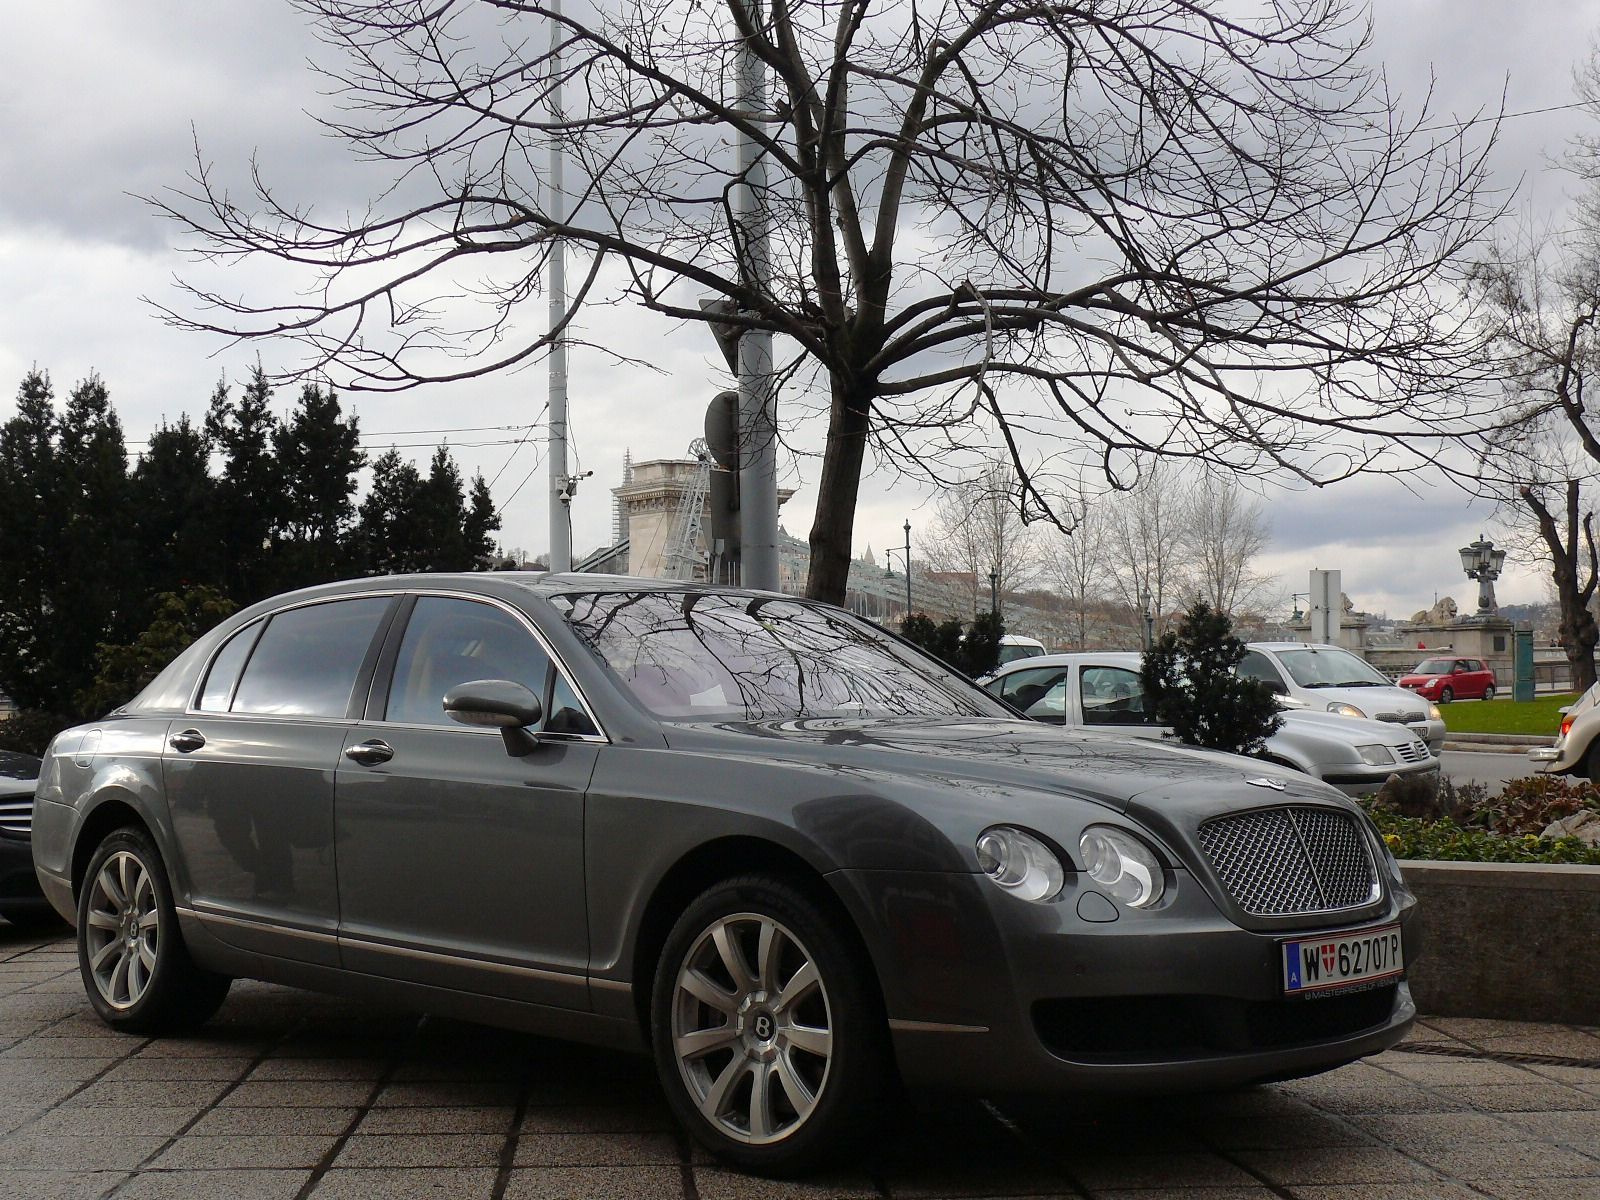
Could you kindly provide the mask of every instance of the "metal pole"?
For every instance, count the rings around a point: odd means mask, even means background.
[[[998,616],[999,611],[997,587],[998,579],[997,571],[992,570],[989,574],[989,579],[991,586],[991,614]]]
[[[552,343],[549,360],[548,471],[550,570],[557,572],[570,571],[572,563],[569,483],[567,465],[568,412],[566,335],[563,331]],[[560,328],[567,315],[563,238],[552,242],[548,270],[548,318],[550,331]],[[550,190],[552,214],[564,220],[564,156],[558,135],[552,133],[550,145]],[[549,104],[553,120],[560,121],[563,111],[560,80],[561,64],[560,46],[564,36],[564,25],[552,20],[550,66],[553,81]],[[551,12],[557,17],[561,15],[560,0],[551,0]]]
[[[777,474],[772,339],[770,331],[745,329],[739,339],[740,513],[744,586],[776,591],[779,582]],[[769,222],[765,198],[767,167],[760,148],[752,138],[742,132],[738,139],[738,167],[742,183],[737,190],[738,235],[743,263],[742,282],[760,295],[768,292],[770,267]],[[767,106],[767,69],[748,44],[741,49],[739,111],[749,121],[763,120]],[[761,26],[760,0],[742,0],[750,25]]]
[[[908,518],[904,524],[905,540],[904,554],[905,560],[906,590],[906,614],[908,618],[912,611],[911,551],[910,535],[911,527]]]

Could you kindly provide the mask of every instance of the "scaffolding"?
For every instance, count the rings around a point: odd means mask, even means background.
[[[712,460],[704,439],[697,439],[689,446],[689,453],[695,460],[694,470],[681,496],[664,562],[667,578],[689,580],[706,577],[707,559],[699,544],[709,489]]]

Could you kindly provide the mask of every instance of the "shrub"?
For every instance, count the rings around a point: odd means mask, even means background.
[[[1177,631],[1165,633],[1144,655],[1140,677],[1159,724],[1171,725],[1175,737],[1185,744],[1236,753],[1257,754],[1282,722],[1276,698],[1261,681],[1238,676],[1234,671],[1246,652],[1243,643],[1233,635],[1228,617],[1197,600],[1185,615]]]
[[[1505,837],[1480,828],[1465,827],[1450,819],[1430,820],[1402,816],[1386,806],[1368,802],[1368,811],[1396,858],[1452,861],[1600,865],[1600,847],[1590,846],[1576,838],[1545,839],[1535,834]]]
[[[1496,798],[1480,806],[1471,821],[1501,836],[1539,834],[1554,821],[1571,816],[1586,808],[1600,811],[1600,790],[1587,780],[1580,781],[1557,776],[1538,775],[1509,781]]]

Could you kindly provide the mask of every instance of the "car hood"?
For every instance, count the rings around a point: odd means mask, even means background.
[[[1407,745],[1417,737],[1409,728],[1390,722],[1353,718],[1315,709],[1288,709],[1281,713],[1284,723],[1281,733],[1311,735],[1346,744],[1352,747],[1376,743],[1390,746]]]
[[[1384,717],[1403,717],[1413,720],[1429,720],[1428,703],[1409,691],[1397,686],[1373,686],[1369,687],[1334,687],[1305,689],[1302,698],[1325,711],[1327,705],[1333,703],[1348,703],[1358,708],[1371,719],[1380,719]]]
[[[1413,674],[1402,675],[1397,681],[1400,686],[1413,685],[1420,685],[1440,677],[1439,676],[1430,674]]]
[[[974,718],[813,718],[762,722],[670,723],[663,727],[672,748],[806,760],[829,769],[879,770],[899,778],[913,777],[967,786],[975,784],[1071,794],[1126,812],[1144,796],[1164,798],[1157,803],[1202,803],[1209,812],[1236,809],[1281,793],[1247,785],[1248,779],[1268,777],[1285,782],[1286,788],[1320,797],[1331,794],[1322,784],[1265,762],[1164,742],[1041,725],[1030,721]]]

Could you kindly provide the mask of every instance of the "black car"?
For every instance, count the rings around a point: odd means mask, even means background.
[[[33,864],[31,834],[35,788],[41,761],[29,755],[0,751],[0,916],[13,925],[32,930],[60,925],[60,919],[44,897]]]
[[[1036,725],[913,647],[839,609],[772,593],[598,576],[489,573],[365,579],[281,596],[234,615],[194,644],[122,711],[58,735],[45,759],[34,823],[35,858],[47,896],[77,923],[80,970],[91,1005],[113,1027],[152,1033],[204,1023],[238,975],[399,1001],[430,1011],[652,1052],[666,1096],[685,1127],[723,1158],[768,1172],[798,1169],[869,1131],[904,1083],[988,1090],[1137,1092],[1227,1086],[1326,1070],[1394,1044],[1416,1015],[1404,977],[1412,897],[1370,821],[1334,788],[1271,764]]]

